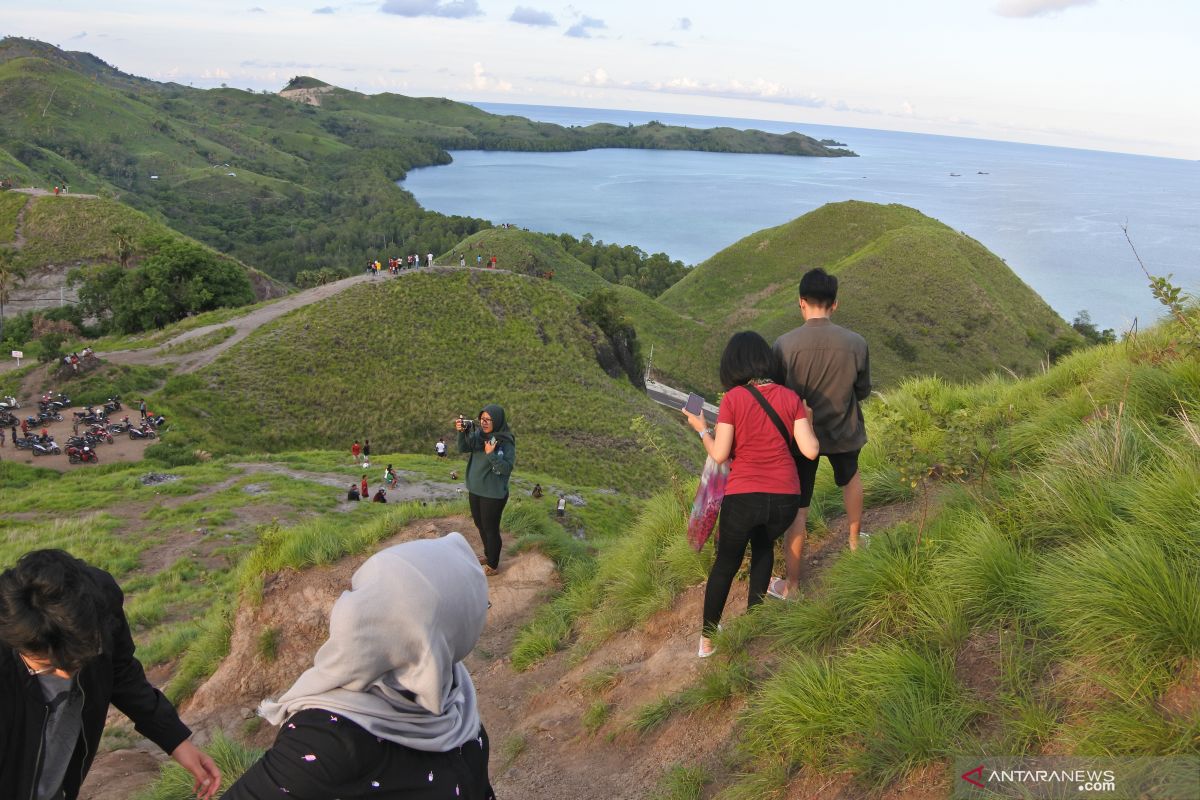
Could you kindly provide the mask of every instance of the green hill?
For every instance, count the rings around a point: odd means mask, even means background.
[[[521,468],[557,475],[562,479],[643,491],[665,480],[662,464],[646,451],[630,425],[634,416],[648,417],[664,438],[668,456],[691,472],[698,466],[699,451],[675,414],[662,410],[624,378],[612,379],[598,365],[597,349],[605,337],[579,317],[578,299],[550,282],[496,272],[447,270],[362,285],[292,313],[263,328],[198,373],[170,380],[160,401],[189,438],[209,448],[275,452],[300,448],[346,448],[353,439],[370,438],[378,452],[429,452],[439,435],[447,435],[456,414],[474,415],[488,401],[506,407],[517,435]]]
[[[227,88],[203,90],[133,78],[84,53],[69,53],[31,40],[7,38],[0,45],[0,166],[6,175],[47,186],[66,181],[74,191],[119,195],[124,202],[163,218],[169,225],[286,282],[303,270],[356,266],[392,251],[445,252],[465,236],[485,227],[484,221],[428,213],[394,183],[414,167],[449,163],[447,148],[576,151],[603,146],[710,150],[828,156],[850,155],[849,151],[828,148],[808,137],[717,129],[698,131],[659,125],[570,128],[494,114],[446,99],[358,94],[300,76],[283,91],[299,99]]]
[[[784,225],[751,234],[698,266],[659,297],[661,304],[709,330],[708,338],[687,351],[648,335],[647,341],[663,346],[655,365],[669,380],[714,392],[717,360],[728,336],[736,330],[754,329],[771,339],[803,322],[796,304],[799,279],[805,270],[820,265],[840,278],[839,309],[834,319],[864,335],[871,347],[872,373],[876,385],[887,386],[908,375],[933,374],[956,381],[1003,369],[1027,375],[1046,359],[1048,352],[1078,340],[1078,336],[997,257],[973,239],[907,207],[851,201],[827,205]]]
[[[188,240],[186,236],[141,212],[112,199],[73,196],[33,196],[16,192],[0,193],[0,245],[12,248],[14,265],[26,273],[26,278],[13,293],[13,308],[18,311],[57,303],[60,287],[65,287],[68,270],[77,266],[118,262],[119,238],[126,238],[129,247],[128,266],[136,266],[147,251],[146,243],[156,240]],[[258,301],[281,296],[287,291],[282,285],[259,271],[240,265],[247,272]],[[20,248],[15,248],[19,218]]]

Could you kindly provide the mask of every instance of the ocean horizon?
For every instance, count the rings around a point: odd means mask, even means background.
[[[451,165],[413,169],[401,184],[427,209],[514,224],[547,233],[591,234],[601,241],[635,245],[649,253],[662,252],[693,266],[755,231],[785,223],[824,204],[852,199],[911,206],[980,241],[1002,259],[1068,321],[1085,309],[1096,324],[1121,331],[1159,319],[1165,311],[1152,296],[1122,229],[1125,224],[1147,268],[1155,275],[1169,275],[1191,295],[1200,288],[1200,164],[1187,160],[968,138],[760,120],[605,109],[478,103],[483,110],[563,125],[640,124],[653,120],[691,127],[723,126],[783,133],[795,130],[818,139],[835,139],[859,154],[859,158],[814,158],[679,151],[599,150],[562,153],[454,151]]]

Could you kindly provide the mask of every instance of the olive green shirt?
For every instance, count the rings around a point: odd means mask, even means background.
[[[869,396],[871,389],[868,348],[865,339],[860,335],[833,323],[827,318],[815,318],[775,340],[774,349],[781,357],[785,370],[785,384],[806,401],[812,412],[812,423],[823,455],[859,451],[868,442],[860,402]]]

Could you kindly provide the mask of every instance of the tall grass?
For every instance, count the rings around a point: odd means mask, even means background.
[[[221,771],[222,780],[218,796],[232,786],[262,755],[262,751],[246,747],[217,732],[205,749]],[[133,800],[192,800],[195,796],[192,788],[195,778],[174,762],[166,762],[160,769],[160,776],[151,787],[136,796]]]

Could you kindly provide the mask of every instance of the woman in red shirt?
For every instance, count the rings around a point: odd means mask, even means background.
[[[702,416],[684,413],[689,424],[698,432],[709,456],[723,464],[735,451],[720,514],[716,555],[706,586],[702,632],[698,655],[706,658],[714,652],[711,637],[718,627],[731,585],[749,545],[751,551],[748,607],[761,603],[769,585],[774,559],[774,541],[788,529],[800,508],[800,484],[796,464],[785,431],[790,433],[803,456],[814,458],[820,447],[800,396],[783,385],[783,367],[776,354],[758,333],[749,331],[733,334],[721,358],[720,378],[726,392],[719,409],[715,431],[709,432]],[[758,394],[770,407],[783,425],[783,431],[754,395]]]

